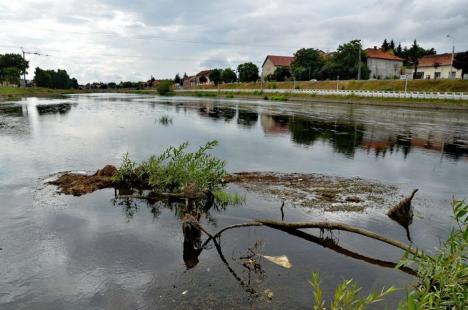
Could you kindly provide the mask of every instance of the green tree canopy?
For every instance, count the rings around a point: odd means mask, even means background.
[[[291,78],[291,71],[289,68],[283,67],[278,67],[270,77],[268,77],[268,80],[281,81],[285,81]]]
[[[74,78],[71,79],[66,70],[57,69],[57,71],[51,70],[44,70],[38,67],[37,67],[35,71],[34,82],[38,87],[43,87],[57,89],[63,89],[78,88],[78,81]]]
[[[222,74],[222,69],[214,69],[210,71],[209,77],[210,81],[217,85],[221,82]]]
[[[29,67],[29,62],[24,59],[20,54],[4,54],[0,56],[0,81],[7,81],[13,84],[19,84],[20,75],[27,73],[26,71]]]
[[[181,79],[179,75],[179,73],[177,73],[174,79],[174,83],[177,84],[179,84],[180,85],[182,80]]]
[[[366,64],[366,54],[362,50],[361,40],[353,40],[348,43],[339,46],[336,53],[335,53],[330,61],[329,67],[328,69],[330,78],[336,79],[338,75],[340,79],[356,79],[358,75],[359,65],[359,52],[361,49],[361,79],[369,79],[370,72]]]
[[[242,82],[253,82],[258,80],[259,78],[259,70],[257,66],[251,62],[247,62],[247,63],[240,64],[238,67],[239,81]]]
[[[297,80],[309,80],[312,78],[316,78],[319,72],[325,63],[324,59],[323,59],[319,50],[311,48],[304,48],[299,50],[294,54],[295,58],[291,65],[291,69],[292,73]]]
[[[235,72],[231,69],[230,68],[226,68],[222,73],[222,81],[225,83],[232,83],[237,81],[237,76]]]
[[[381,47],[382,49],[382,50],[386,51],[390,49],[390,46],[387,40],[388,39],[384,39],[384,40]]]
[[[453,67],[459,70],[462,70],[462,80],[464,77],[464,75],[468,73],[468,51],[464,51],[466,52],[458,53],[457,53],[454,59],[453,63]]]

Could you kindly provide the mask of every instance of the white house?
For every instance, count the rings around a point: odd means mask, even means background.
[[[265,60],[262,66],[262,72],[261,77],[264,81],[266,77],[274,73],[276,69],[281,67],[286,68],[290,68],[291,64],[295,58],[292,56],[282,56],[268,55]]]
[[[377,79],[394,78],[400,76],[403,65],[403,59],[387,51],[375,47],[373,48],[369,48],[365,50],[367,57],[367,65],[370,72],[370,79]]]
[[[421,79],[447,79],[451,78],[460,79],[462,78],[462,70],[458,70],[453,67],[451,72],[452,57],[452,53],[447,53],[443,54],[435,55],[430,55],[422,57],[419,61],[416,74],[416,78]]]

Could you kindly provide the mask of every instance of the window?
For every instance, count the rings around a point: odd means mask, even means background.
[[[449,74],[449,78],[453,78],[452,79],[456,78],[456,71],[452,71],[450,76],[450,72]]]
[[[441,72],[435,72],[434,79],[440,79],[441,77]]]

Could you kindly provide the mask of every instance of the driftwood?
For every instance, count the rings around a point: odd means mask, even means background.
[[[409,227],[412,223],[413,217],[413,213],[411,205],[412,200],[418,189],[414,189],[410,196],[400,201],[400,203],[392,207],[387,213],[390,218],[398,223],[405,228],[407,235],[408,240],[411,241],[411,235],[410,237]]]
[[[365,229],[342,223],[324,222],[298,222],[294,223],[282,222],[267,220],[257,220],[252,222],[231,225],[223,228],[214,234],[207,234],[211,238],[219,238],[223,232],[227,230],[244,227],[265,226],[272,228],[283,230],[286,229],[294,229],[317,228],[324,230],[337,230],[346,231],[358,234],[383,242],[401,249],[419,257],[421,254],[418,250],[397,240],[387,237],[378,234]]]

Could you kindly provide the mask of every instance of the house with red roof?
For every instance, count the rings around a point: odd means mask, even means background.
[[[372,48],[369,48],[365,50],[367,57],[367,65],[370,72],[370,79],[378,79],[395,78],[399,77],[402,72],[403,66],[403,61],[400,57],[396,56],[390,52],[376,47]]]
[[[277,68],[290,68],[291,64],[294,60],[295,58],[292,56],[284,56],[268,55],[263,63],[262,68],[262,72],[261,77],[264,81],[266,77],[274,73]]]
[[[425,79],[447,79],[452,78],[457,79],[462,78],[462,70],[458,70],[454,68],[451,68],[452,60],[452,53],[444,53],[446,54],[432,55],[428,55],[421,58],[418,65],[416,74],[416,78]]]

